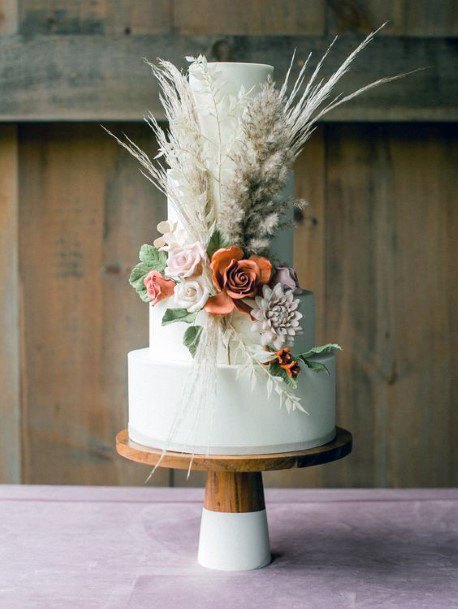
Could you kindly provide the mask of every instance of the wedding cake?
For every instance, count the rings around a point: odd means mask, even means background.
[[[335,438],[335,353],[340,347],[336,344],[316,345],[314,293],[300,287],[292,262],[293,208],[304,203],[295,201],[290,188],[293,164],[322,115],[355,95],[328,97],[354,57],[355,51],[329,80],[318,80],[321,61],[306,81],[307,61],[292,84],[290,69],[281,88],[275,85],[272,66],[260,64],[207,62],[204,57],[192,58],[186,74],[164,60],[151,67],[161,89],[168,126],[165,131],[151,114],[146,119],[158,140],[159,154],[152,160],[131,141],[118,141],[141,162],[143,172],[168,198],[168,217],[158,224],[158,239],[141,247],[140,260],[130,275],[130,282],[149,309],[149,347],[128,354],[129,412],[129,438],[139,444],[169,451],[230,455],[267,454],[300,450],[327,444]]]

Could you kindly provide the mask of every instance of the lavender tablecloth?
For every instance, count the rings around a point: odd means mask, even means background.
[[[202,495],[200,489],[101,488],[26,486],[0,486],[0,609],[217,609],[382,608],[449,609],[456,605],[458,597],[458,490],[268,490],[266,494],[273,560],[271,566],[258,571],[235,573],[208,571],[195,563]]]

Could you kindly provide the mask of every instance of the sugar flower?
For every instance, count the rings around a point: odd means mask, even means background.
[[[176,245],[171,246],[168,253],[167,265],[165,269],[165,274],[175,279],[184,279],[201,273],[201,269],[202,261],[205,260],[206,254],[204,249],[201,243],[196,242],[192,244],[180,246]]]
[[[299,281],[296,272],[294,268],[290,267],[286,264],[283,264],[276,267],[275,272],[274,279],[274,283],[280,283],[284,290],[294,290],[298,293],[302,291],[299,285]]]
[[[177,222],[163,221],[157,225],[157,229],[161,234],[161,236],[154,240],[153,244],[156,248],[161,249],[166,249],[170,246],[176,243],[176,236],[175,232],[177,227]]]
[[[151,270],[146,276],[143,281],[146,288],[148,297],[151,298],[151,302],[154,306],[158,302],[173,295],[175,287],[175,283],[172,281],[164,278],[160,272],[156,270]]]
[[[235,246],[219,249],[213,254],[211,264],[213,284],[219,293],[209,299],[205,308],[207,312],[223,315],[231,312],[236,308],[246,313],[250,310],[241,299],[252,298],[257,294],[259,287],[269,282],[272,274],[272,265],[266,258],[254,255],[245,260],[243,250]]]
[[[285,347],[275,352],[276,358],[277,356],[277,361],[281,368],[286,372],[289,377],[293,379],[297,377],[301,370],[300,366],[298,361],[294,360],[290,350],[288,347]]]
[[[285,292],[281,283],[277,283],[272,290],[268,285],[263,285],[262,296],[257,296],[255,300],[256,305],[251,312],[251,316],[255,321],[252,326],[252,330],[260,333],[261,337],[261,343],[265,346],[270,345],[277,350],[281,349],[284,346],[289,346],[293,344],[295,335],[303,333],[298,321],[303,317],[298,308],[300,302],[299,299],[294,299],[294,295],[292,289]]]
[[[174,299],[177,307],[184,308],[192,313],[202,309],[206,303],[209,295],[209,290],[205,278],[201,276],[196,278],[186,279],[175,287]]]

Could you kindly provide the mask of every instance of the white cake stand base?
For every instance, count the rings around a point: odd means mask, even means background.
[[[238,513],[216,512],[203,507],[199,542],[198,561],[202,566],[212,569],[227,571],[242,571],[255,569],[263,567],[271,562],[269,538],[266,511],[265,509],[253,512]]]

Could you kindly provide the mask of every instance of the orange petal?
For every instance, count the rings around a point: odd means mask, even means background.
[[[250,315],[252,308],[242,300],[238,300],[234,302],[234,304],[238,311],[247,315],[250,316]]]
[[[165,280],[164,282],[164,286],[162,289],[162,291],[165,297],[169,297],[173,295],[175,287],[175,283],[171,280]]]
[[[211,265],[212,269],[217,268],[224,268],[233,260],[239,260],[243,258],[243,250],[237,246],[233,246],[229,248],[222,248],[216,251],[213,255],[211,261]]]
[[[256,262],[259,268],[260,272],[260,284],[266,284],[270,281],[272,274],[272,265],[268,259],[264,257],[260,256],[252,255],[249,259]]]
[[[207,301],[204,309],[209,313],[217,315],[224,315],[228,314],[232,312],[235,306],[233,300],[223,291],[214,296],[210,297]]]

